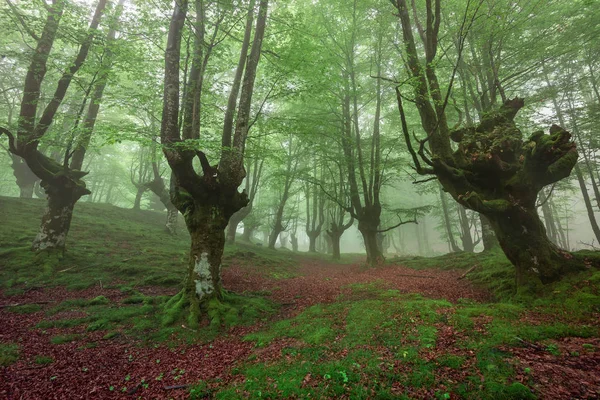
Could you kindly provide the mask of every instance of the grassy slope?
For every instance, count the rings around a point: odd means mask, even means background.
[[[431,259],[403,259],[402,263],[416,269],[433,268],[467,269],[476,263],[482,267],[469,274],[469,279],[492,290],[500,302],[486,305],[467,302],[456,304],[386,290],[375,285],[357,285],[351,288],[358,295],[327,305],[315,305],[297,316],[272,323],[266,329],[247,336],[246,340],[254,342],[259,354],[241,361],[235,372],[242,378],[212,394],[219,398],[256,397],[307,397],[397,398],[399,392],[408,398],[412,396],[447,398],[457,395],[468,398],[529,398],[533,396],[527,386],[536,387],[534,372],[515,364],[505,348],[522,345],[518,338],[538,345],[559,357],[561,349],[553,340],[564,337],[597,337],[599,333],[591,318],[600,311],[600,271],[590,270],[549,287],[547,295],[537,299],[512,299],[512,268],[500,253],[488,255],[457,254]],[[170,337],[171,331],[146,334],[156,328],[156,323],[143,317],[158,312],[165,298],[140,295],[135,286],[160,285],[176,290],[182,278],[189,240],[184,232],[177,239],[162,233],[163,213],[135,212],[105,205],[83,203],[77,206],[69,239],[69,251],[60,272],[50,279],[38,277],[28,245],[36,232],[43,206],[43,201],[29,201],[0,197],[0,278],[5,295],[22,292],[31,286],[57,284],[75,290],[100,284],[119,288],[130,295],[118,311],[103,298],[64,301],[47,311],[48,317],[63,310],[84,309],[90,315],[80,320],[41,321],[39,328],[85,325],[88,331],[106,331],[107,340],[123,329],[143,331],[149,339]],[[237,245],[226,249],[225,265],[232,257],[242,259],[278,280],[293,276],[297,257],[290,253]],[[238,297],[231,300],[239,307],[218,320],[218,324],[230,325],[240,319],[248,323],[276,310],[268,303],[255,298],[253,303]],[[18,348],[10,344],[0,344],[0,363],[8,364],[18,357]],[[261,360],[260,350],[283,343],[283,358]],[[210,381],[192,389],[192,397],[201,397],[208,393]],[[38,306],[20,306],[12,312],[37,312]],[[597,351],[594,346],[586,345],[580,352]],[[452,334],[452,343],[448,344],[444,331]],[[255,253],[251,259],[243,256],[249,251]],[[393,387],[398,381],[403,383],[399,389]],[[528,319],[529,315],[537,316],[535,322]],[[55,341],[69,340],[59,336]]]

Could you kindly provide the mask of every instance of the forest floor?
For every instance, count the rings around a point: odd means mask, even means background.
[[[0,198],[0,219],[9,223],[0,227],[0,398],[15,399],[139,398],[144,399],[252,398],[451,399],[460,398],[483,399],[600,399],[600,272],[591,270],[547,289],[549,294],[529,301],[505,297],[511,290],[510,267],[499,253],[483,256],[460,254],[429,259],[415,258],[397,259],[377,268],[366,268],[359,256],[347,256],[339,263],[330,262],[325,256],[276,251],[241,244],[226,248],[223,276],[228,306],[207,317],[205,326],[195,332],[183,323],[168,327],[161,326],[161,306],[179,288],[187,239],[160,238],[160,220],[147,223],[152,215],[98,205],[83,205],[74,219],[70,253],[51,277],[40,277],[24,244],[42,203]],[[461,280],[466,270],[475,264],[481,266]],[[131,223],[125,227],[122,222],[126,216]]]

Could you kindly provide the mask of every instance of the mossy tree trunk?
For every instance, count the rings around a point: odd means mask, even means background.
[[[536,281],[544,284],[556,281],[566,274],[578,270],[581,266],[574,262],[571,254],[560,249],[548,239],[544,225],[538,215],[536,208],[530,206],[526,207],[518,205],[507,208],[504,212],[496,214],[488,214],[488,218],[498,238],[499,243],[508,259],[512,262],[516,269],[516,283],[519,288],[535,288]]]
[[[74,206],[81,196],[89,193],[84,186],[72,186],[69,181],[63,180],[64,185],[42,183],[47,195],[47,206],[41,221],[40,229],[32,244],[32,249],[38,253],[43,253],[48,256],[62,256],[65,249],[66,240],[70,227]]]
[[[221,262],[224,249],[225,237],[224,231],[228,218],[222,205],[216,204],[205,204],[192,202],[185,205],[185,221],[191,240],[191,244],[187,270],[182,291],[169,301],[165,323],[171,323],[178,319],[182,314],[187,314],[188,324],[192,327],[197,327],[201,316],[203,305],[212,299],[222,300]]]

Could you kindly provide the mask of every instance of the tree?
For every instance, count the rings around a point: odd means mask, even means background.
[[[48,207],[42,219],[40,230],[31,247],[35,252],[61,256],[64,251],[66,239],[70,226],[74,205],[81,197],[90,193],[82,179],[87,174],[80,170],[81,163],[69,166],[68,162],[72,155],[68,148],[62,164],[43,154],[38,148],[41,139],[48,131],[74,77],[85,61],[87,57],[108,0],[99,0],[86,35],[74,60],[64,72],[58,82],[52,99],[46,106],[38,120],[38,110],[41,88],[47,68],[48,59],[58,33],[59,25],[64,12],[65,2],[56,0],[47,9],[47,15],[41,35],[36,36],[36,47],[31,58],[24,85],[16,137],[6,128],[0,128],[0,133],[5,133],[9,138],[9,148],[12,153],[24,159],[30,169],[41,181],[41,185],[47,195]],[[90,120],[86,119],[86,127],[93,124]],[[90,109],[88,118],[94,113]]]
[[[425,27],[418,30],[423,40],[424,52],[424,64],[420,61],[408,6],[405,0],[390,0],[399,16],[405,50],[406,66],[413,81],[414,101],[427,137],[419,142],[418,151],[413,147],[406,121],[401,90],[396,88],[398,108],[401,116],[404,136],[418,173],[435,175],[447,192],[460,204],[484,215],[489,219],[504,252],[516,268],[516,279],[519,287],[534,286],[539,282],[546,283],[559,279],[566,273],[582,267],[583,263],[574,262],[572,255],[559,249],[547,238],[545,228],[538,215],[535,206],[538,193],[544,187],[568,176],[577,161],[577,151],[569,133],[553,124],[549,135],[537,130],[526,141],[513,120],[525,102],[520,98],[509,99],[495,112],[486,116],[475,126],[453,130],[448,127],[446,107],[449,95],[444,96],[435,68],[441,13],[441,0],[427,1]],[[467,8],[458,39],[464,43],[464,32],[468,30],[475,13]],[[450,138],[459,143],[457,150],[453,151]],[[451,89],[454,74],[448,84]],[[426,154],[426,144],[431,154]]]
[[[201,309],[211,299],[222,300],[221,263],[225,240],[224,230],[233,214],[248,204],[247,193],[237,191],[245,176],[244,163],[244,151],[248,133],[252,96],[267,18],[268,0],[260,0],[253,41],[251,39],[255,9],[253,0],[248,5],[244,35],[238,63],[226,108],[221,139],[221,150],[218,164],[210,165],[206,152],[196,147],[200,136],[201,99],[204,74],[219,27],[220,19],[214,24],[212,40],[205,52],[206,10],[204,0],[195,0],[194,41],[191,63],[180,109],[180,82],[181,39],[188,12],[188,0],[176,1],[169,28],[165,58],[164,86],[161,137],[163,151],[172,170],[171,199],[176,208],[182,213],[191,238],[190,255],[183,289],[167,303],[167,314],[166,323],[172,322],[183,313],[188,313],[188,321],[191,327],[196,327],[201,316]],[[201,173],[196,172],[193,161],[197,157],[200,163]]]

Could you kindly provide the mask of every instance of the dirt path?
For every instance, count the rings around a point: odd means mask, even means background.
[[[417,271],[403,266],[389,265],[376,268],[366,268],[360,264],[345,265],[316,260],[302,262],[296,272],[298,276],[286,279],[275,279],[266,277],[262,274],[246,268],[231,267],[223,271],[223,277],[226,287],[237,292],[249,291],[262,292],[270,292],[273,299],[286,305],[290,310],[300,310],[318,303],[332,303],[342,295],[351,295],[349,285],[358,284],[379,283],[385,288],[398,290],[402,293],[418,293],[430,298],[445,299],[454,302],[461,298],[483,301],[491,299],[488,292],[474,287],[466,280],[457,279],[464,273],[457,271],[427,270]]]

